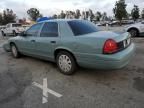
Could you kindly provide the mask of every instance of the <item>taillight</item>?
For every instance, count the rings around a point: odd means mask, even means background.
[[[106,41],[103,48],[103,53],[106,54],[110,54],[115,53],[118,49],[118,47],[116,41],[112,39],[110,39],[106,40]]]

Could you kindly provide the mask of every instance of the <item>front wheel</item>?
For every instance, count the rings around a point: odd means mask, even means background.
[[[66,75],[70,75],[74,74],[75,71],[77,66],[76,67],[76,62],[73,56],[71,56],[73,55],[67,52],[63,51],[59,53],[58,54],[56,58],[57,65],[59,68],[61,73],[65,74]]]
[[[11,51],[14,58],[19,58],[20,56],[20,55],[16,46],[17,45],[11,44]]]

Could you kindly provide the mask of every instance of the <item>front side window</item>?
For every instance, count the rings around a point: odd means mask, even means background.
[[[72,21],[68,21],[68,23],[73,32],[75,36],[87,34],[99,31],[97,27],[93,24],[87,21],[79,20],[74,20]]]
[[[42,37],[57,37],[58,35],[58,24],[55,22],[46,22],[43,27],[40,35]]]
[[[37,36],[39,32],[40,28],[41,30],[42,24],[43,23],[39,23],[34,25],[32,27],[26,31],[26,35],[29,36]]]

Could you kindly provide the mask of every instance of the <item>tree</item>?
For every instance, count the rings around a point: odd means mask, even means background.
[[[89,12],[90,19],[91,23],[94,18],[95,17],[92,10],[90,8],[89,11]]]
[[[127,17],[127,13],[126,8],[127,5],[125,4],[125,0],[118,0],[120,1],[116,1],[115,8],[114,6],[113,10],[116,20],[117,18],[120,22],[120,26],[121,24],[122,19]]]
[[[134,21],[135,21],[140,17],[139,10],[138,6],[136,5],[134,5],[134,7],[131,12],[131,15]]]
[[[107,13],[105,11],[102,15],[102,19],[103,21],[107,21],[108,20]]]
[[[3,21],[2,13],[0,13],[0,25],[2,25]]]
[[[96,20],[99,21],[100,21],[100,20],[102,16],[101,12],[98,11],[96,14]]]
[[[13,13],[13,10],[9,9],[7,9],[3,11],[2,24],[4,25],[9,23],[13,23],[17,21],[15,21],[16,19],[16,14]]]
[[[55,13],[52,17],[52,18],[57,19],[58,17]]]
[[[144,7],[141,14],[142,19],[144,19]]]
[[[80,18],[81,14],[80,10],[78,9],[77,9],[75,14],[75,18],[78,19]]]
[[[27,13],[31,19],[32,21],[36,21],[38,18],[42,17],[42,14],[40,14],[39,10],[35,8],[30,8],[27,12]]]
[[[60,16],[60,18],[64,19],[66,15],[63,11],[61,11]]]

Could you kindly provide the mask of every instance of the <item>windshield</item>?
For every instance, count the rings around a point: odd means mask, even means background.
[[[82,35],[95,32],[99,31],[99,30],[96,26],[95,24],[94,26],[94,24],[87,21],[79,20],[75,20],[73,21],[68,21],[68,23],[73,32],[75,36]]]
[[[12,24],[13,27],[21,27],[23,25],[19,24]]]

